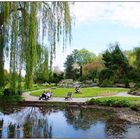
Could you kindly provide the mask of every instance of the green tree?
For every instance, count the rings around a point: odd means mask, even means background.
[[[75,62],[72,54],[71,54],[67,56],[66,61],[64,64],[65,70],[65,78],[68,79],[75,79],[75,75],[74,71],[73,66]]]
[[[136,56],[135,63],[137,70],[140,71],[140,47],[138,47],[134,49],[134,52]]]
[[[84,65],[91,62],[95,59],[96,55],[93,53],[85,49],[80,49],[82,50],[74,50],[73,52],[73,56],[75,61],[80,67],[80,78],[82,78],[83,74],[83,65]]]
[[[119,82],[120,79],[122,75],[126,74],[128,71],[129,66],[128,61],[126,57],[123,53],[119,47],[119,44],[117,43],[113,45],[111,45],[111,48],[107,50],[106,51],[103,55],[103,59],[104,61],[105,67],[113,71],[115,78],[115,82]]]
[[[35,68],[34,77],[34,81],[37,83],[43,83],[48,81],[49,79],[49,74],[48,59],[48,52],[47,48],[40,46],[42,45],[37,45],[37,63]]]
[[[53,75],[52,82],[56,84],[56,87],[57,85],[60,81],[64,79],[64,73],[62,72],[58,73],[53,73]]]
[[[4,49],[10,50],[10,71],[11,75],[10,86],[12,93],[15,93],[16,86],[15,81],[15,73],[18,72],[20,76],[21,74],[22,67],[25,67],[26,72],[26,76],[25,80],[27,88],[32,88],[33,82],[33,78],[36,64],[37,60],[37,51],[36,44],[39,42],[44,43],[44,40],[48,40],[48,43],[50,47],[49,51],[50,55],[49,54],[50,60],[50,68],[52,64],[53,58],[55,52],[56,44],[60,39],[60,37],[62,34],[64,47],[67,42],[67,40],[71,41],[71,22],[70,9],[69,2],[1,2],[0,5],[0,61],[0,87],[2,87],[4,82],[4,74],[3,70],[4,64]],[[19,83],[21,83],[21,78],[19,78]],[[39,41],[41,37],[43,40]]]
[[[96,77],[98,79],[99,74],[102,69],[104,69],[104,64],[102,58],[102,57],[100,54],[99,56],[95,56],[97,57],[90,63],[85,64],[83,67],[83,74],[85,78],[86,79],[91,80],[92,78],[93,82]]]

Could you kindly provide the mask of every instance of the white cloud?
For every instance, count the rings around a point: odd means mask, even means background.
[[[53,62],[53,67],[57,67],[56,66],[60,68],[60,70],[64,70],[64,64],[66,60],[67,55],[71,54],[72,50],[72,48],[68,46],[67,49],[66,47],[64,51],[63,48],[58,46],[56,49],[56,57]]]
[[[104,19],[120,23],[126,26],[137,27],[135,28],[140,27],[140,3],[138,2],[75,2],[75,4],[72,9],[73,12],[76,18],[76,23],[79,24],[83,23],[87,23],[91,21],[98,20],[102,20]]]

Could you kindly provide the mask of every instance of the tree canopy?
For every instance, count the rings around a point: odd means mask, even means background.
[[[112,46],[112,47],[103,54],[103,58],[106,69],[107,68],[113,71],[115,76],[115,81],[117,82],[120,78],[122,75],[123,74],[127,72],[129,64],[128,65],[128,61],[126,57],[121,50],[118,43],[117,43],[113,45]]]
[[[55,52],[56,44],[63,36],[63,45],[65,46],[68,40],[70,43],[71,39],[71,22],[70,9],[69,2],[0,2],[0,87],[4,86],[4,63],[5,51],[10,52],[10,56],[8,52],[7,55],[10,59],[10,66],[11,80],[10,84],[11,90],[13,94],[15,93],[16,85],[15,73],[18,72],[21,76],[21,70],[25,67],[26,75],[26,88],[32,88],[33,84],[33,80],[34,72],[37,61],[37,44],[43,44],[44,47],[49,47],[49,53],[50,67],[51,67],[53,59]],[[44,43],[47,39],[47,44]],[[20,79],[18,81],[20,84]]]

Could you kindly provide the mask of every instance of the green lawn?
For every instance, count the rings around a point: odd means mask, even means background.
[[[134,110],[139,111],[140,111],[140,97],[102,97],[104,98],[99,98],[95,99],[93,98],[87,102],[87,104],[92,105],[108,106],[119,107],[128,107]]]
[[[77,98],[80,97],[90,97],[101,96],[114,95],[119,92],[125,92],[129,91],[129,89],[121,88],[82,88],[80,89],[82,93],[78,93],[74,93],[75,91],[74,88],[55,88],[57,89],[52,89],[53,95],[55,97],[64,97],[66,96],[68,92],[72,92],[73,94],[74,92],[73,97]],[[41,91],[31,92],[31,95],[36,96],[40,96],[43,91],[42,89]]]

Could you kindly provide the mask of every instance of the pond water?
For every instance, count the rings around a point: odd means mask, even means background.
[[[93,139],[100,138],[140,138],[140,124],[137,124],[131,123],[125,120],[120,119],[116,114],[116,113],[110,111],[98,109],[85,109],[75,108],[61,109],[42,107],[9,107],[0,107],[0,138],[95,138]]]

